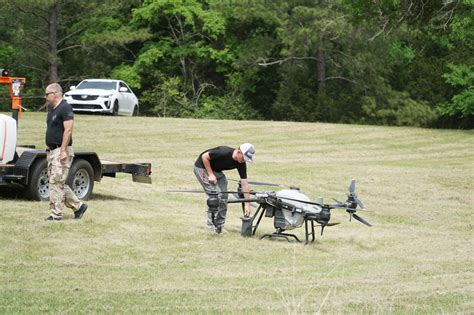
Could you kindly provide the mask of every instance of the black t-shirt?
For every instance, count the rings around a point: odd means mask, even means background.
[[[47,128],[45,140],[48,147],[52,147],[61,146],[63,138],[64,131],[64,127],[63,123],[68,120],[72,120],[74,116],[72,107],[63,99],[58,106],[48,111],[47,120]],[[71,135],[68,146],[72,146],[72,137]]]
[[[239,173],[241,179],[247,179],[246,163],[240,163],[232,158],[234,148],[229,147],[225,146],[219,146],[214,148],[207,150],[201,153],[198,157],[194,165],[200,168],[205,168],[202,159],[202,155],[208,152],[210,157],[210,161],[211,167],[213,171],[220,172],[223,170],[237,169]]]

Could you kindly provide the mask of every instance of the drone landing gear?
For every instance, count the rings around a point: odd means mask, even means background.
[[[264,234],[259,239],[261,240],[267,237],[271,239],[272,238],[283,238],[290,242],[293,240],[289,238],[294,238],[298,242],[302,242],[295,234],[284,233],[284,230],[278,228],[276,232]],[[266,209],[266,205],[260,204],[253,218],[253,220],[258,217],[256,224],[252,226],[252,235],[255,235],[257,229],[264,214]],[[314,223],[311,219],[311,225],[312,233],[308,233],[308,228],[306,225],[306,240],[305,244],[308,244],[309,235],[312,235],[312,243],[315,239],[314,228]],[[307,221],[305,218],[305,224],[307,225]]]
[[[258,239],[262,240],[266,237],[271,238],[283,238],[287,240],[289,242],[291,242],[290,237],[295,239],[297,242],[301,242],[296,235],[292,234],[284,233],[284,230],[278,229],[277,230],[277,231],[273,233],[268,233],[263,235]],[[265,212],[266,206],[264,205],[259,205],[259,206],[254,216],[254,218],[258,218],[256,224],[252,226],[252,235],[255,235],[256,231]]]
[[[314,242],[315,238],[314,220],[306,218],[304,219],[305,225],[305,237],[306,239],[305,244],[312,243]],[[309,226],[308,222],[310,222],[311,233],[310,231],[309,233]],[[309,241],[309,237],[311,236],[311,241]]]
[[[270,238],[270,239],[274,237],[277,238],[283,238],[287,240],[289,242],[291,242],[289,238],[289,237],[293,237],[297,242],[301,242],[296,235],[293,234],[283,233],[283,231],[277,230],[276,232],[269,234],[265,234],[260,237],[260,240],[264,239],[266,237]]]
[[[263,216],[265,212],[265,206],[264,206],[260,204],[254,216],[252,222],[258,215],[258,219],[255,225],[252,226],[252,235],[255,235],[257,229]]]

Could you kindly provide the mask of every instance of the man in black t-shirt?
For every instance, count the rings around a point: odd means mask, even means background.
[[[47,148],[48,173],[49,183],[50,215],[45,219],[53,221],[62,219],[62,211],[64,206],[73,209],[75,219],[80,219],[87,209],[87,205],[79,200],[69,186],[65,183],[73,160],[74,154],[72,147],[72,140],[73,120],[74,116],[72,108],[62,97],[62,89],[59,84],[54,83],[47,86],[45,93],[45,98],[49,108],[47,119],[47,128],[45,140]]]
[[[227,179],[222,171],[226,170],[237,169],[239,174],[242,188],[245,198],[250,198],[250,187],[248,183],[246,163],[251,163],[255,152],[254,146],[249,143],[244,143],[237,148],[233,148],[225,146],[221,146],[206,150],[199,155],[194,165],[194,172],[198,180],[206,192],[215,191],[219,192],[223,191],[227,191]],[[213,213],[212,209],[208,209],[207,227],[215,230],[216,233],[220,234],[225,223],[227,208],[227,193],[223,193],[219,195],[219,205],[217,213]],[[244,216],[250,216],[250,203],[246,202],[244,208]]]

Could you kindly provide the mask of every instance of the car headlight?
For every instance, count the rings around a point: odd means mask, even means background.
[[[108,97],[112,96],[112,94],[108,95],[102,95],[98,97],[105,98],[110,98]]]
[[[70,97],[71,95],[67,93],[66,92],[65,97]]]

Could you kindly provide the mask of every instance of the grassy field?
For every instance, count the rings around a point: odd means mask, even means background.
[[[10,189],[0,190],[0,313],[213,313],[430,314],[474,313],[474,189],[474,133],[470,131],[278,122],[258,122],[116,117],[77,115],[74,136],[75,148],[97,151],[102,159],[121,161],[151,161],[153,166],[153,185],[133,183],[129,176],[122,175],[115,179],[107,178],[96,184],[88,212],[82,221],[73,220],[72,211],[67,211],[63,222],[44,222],[48,212],[48,203],[27,201]],[[371,212],[360,214],[375,226],[369,228],[357,222],[349,223],[347,213],[333,211],[333,220],[343,224],[327,228],[324,235],[308,246],[276,240],[243,239],[240,235],[241,211],[238,205],[229,205],[226,234],[214,235],[204,229],[206,210],[204,195],[165,193],[170,188],[200,188],[191,169],[195,158],[203,149],[222,144],[236,146],[242,142],[253,142],[256,148],[255,162],[249,167],[249,179],[297,186],[313,199],[317,197],[344,199],[350,179],[357,178],[359,196]],[[26,113],[19,125],[19,143],[44,147],[45,113]],[[256,234],[272,232],[272,221],[265,218]],[[238,178],[237,171],[227,171],[228,178]],[[302,228],[294,231],[303,238]]]

